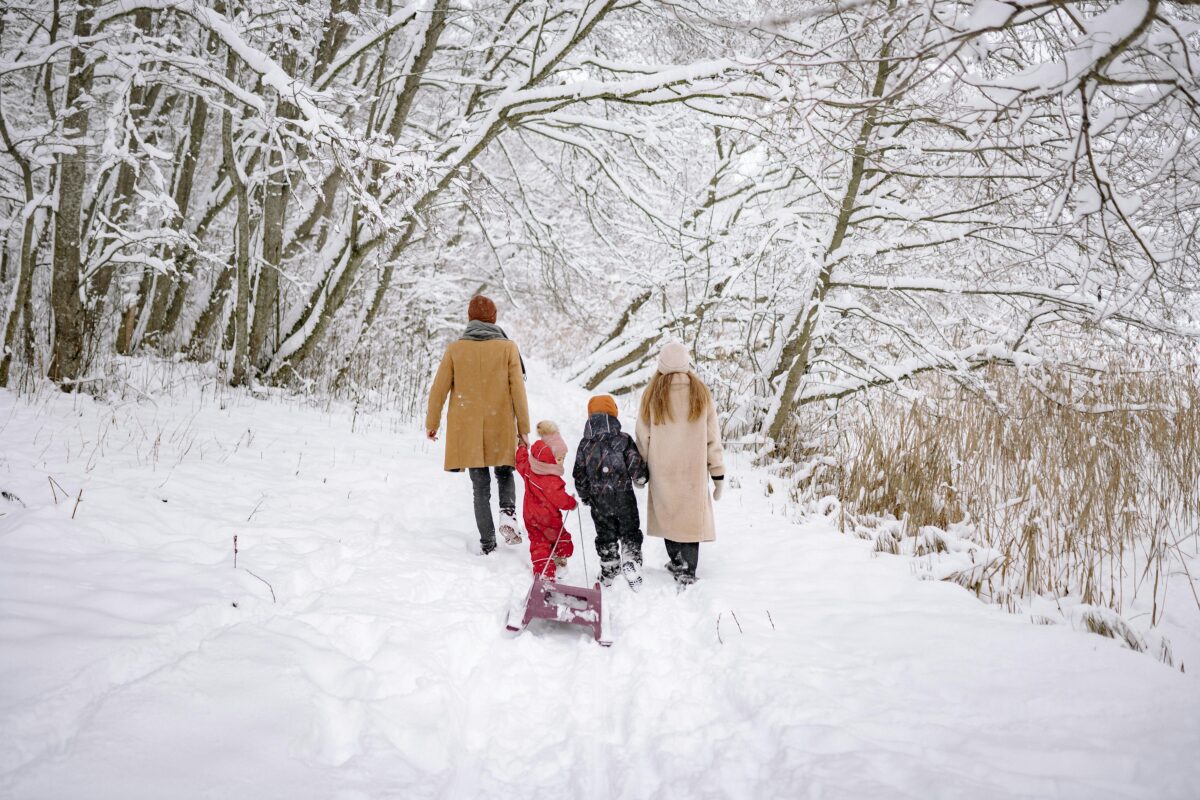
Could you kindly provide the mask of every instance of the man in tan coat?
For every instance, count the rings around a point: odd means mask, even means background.
[[[449,404],[444,468],[448,471],[469,470],[473,487],[474,509],[482,553],[486,555],[496,549],[495,527],[492,515],[490,468],[494,468],[499,495],[500,531],[509,545],[521,542],[515,511],[514,455],[518,440],[526,441],[530,429],[523,364],[517,347],[496,324],[496,306],[488,297],[475,296],[468,306],[468,325],[462,337],[448,346],[431,387],[426,418],[427,437],[436,441],[443,408],[449,395]]]

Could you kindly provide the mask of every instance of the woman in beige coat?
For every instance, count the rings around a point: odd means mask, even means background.
[[[642,397],[636,428],[636,444],[648,466],[650,475],[647,520],[647,534],[664,538],[669,560],[667,566],[681,589],[695,581],[700,542],[714,541],[715,531],[708,482],[710,475],[715,484],[711,499],[720,499],[724,483],[723,449],[714,404],[709,390],[690,368],[689,352],[680,342],[670,342],[664,346],[659,356],[657,372]]]
[[[500,531],[508,544],[519,544],[521,539],[515,513],[514,455],[518,439],[525,440],[530,429],[522,361],[517,347],[496,324],[496,306],[488,297],[478,296],[471,300],[468,309],[469,322],[462,337],[448,346],[431,387],[426,418],[427,437],[436,441],[444,404],[450,397],[444,466],[447,471],[469,470],[473,488],[474,512],[479,533],[481,553],[485,555],[496,549],[495,527],[492,516],[490,468],[494,468],[500,504]]]

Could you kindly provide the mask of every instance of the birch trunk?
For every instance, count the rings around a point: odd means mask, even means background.
[[[250,233],[248,198],[245,182],[236,159],[233,138],[233,98],[227,94],[226,99],[227,106],[222,117],[222,146],[228,174],[235,191],[236,203],[235,248],[235,262],[237,290],[233,321],[234,333],[233,359],[231,369],[231,385],[238,386],[246,383],[248,376],[247,319],[250,293],[249,279],[250,263],[249,237]],[[227,56],[226,77],[231,83],[235,77],[235,56],[231,49]]]
[[[54,319],[53,347],[48,376],[66,390],[70,390],[84,369],[84,320],[81,280],[81,210],[87,182],[87,143],[89,116],[88,103],[79,101],[92,90],[93,65],[86,60],[82,44],[92,35],[91,22],[98,0],[79,0],[72,35],[78,44],[71,50],[64,101],[67,116],[64,122],[64,151],[58,159],[59,181],[54,231],[54,248],[51,297]]]

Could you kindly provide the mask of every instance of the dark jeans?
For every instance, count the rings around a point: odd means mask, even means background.
[[[677,582],[684,584],[695,582],[698,563],[699,542],[683,543],[665,539],[665,546],[673,567],[671,570]]]
[[[595,545],[601,564],[602,575],[607,578],[615,577],[620,568],[623,549],[625,558],[641,567],[643,537],[640,527],[640,519],[636,498],[633,491],[629,490],[599,493],[592,497],[591,515],[596,531]]]
[[[488,468],[469,468],[473,491],[474,512],[482,548],[486,551],[494,549],[496,545],[494,521],[491,508],[491,478]],[[516,513],[514,468],[510,466],[499,466],[494,468],[499,496],[499,504],[501,512]]]

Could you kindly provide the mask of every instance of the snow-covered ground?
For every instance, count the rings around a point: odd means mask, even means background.
[[[700,584],[678,596],[663,568],[662,543],[648,539],[646,585],[636,596],[622,584],[609,593],[618,642],[603,650],[584,631],[541,624],[514,638],[501,629],[510,597],[528,587],[528,553],[522,546],[476,557],[467,478],[441,472],[441,446],[426,444],[415,426],[388,419],[190,387],[110,406],[42,391],[31,400],[0,392],[0,486],[24,502],[0,505],[0,798],[252,798],[573,797],[577,798],[1112,797],[1193,798],[1200,795],[1200,688],[1197,679],[1101,637],[1058,626],[1034,626],[945,583],[917,580],[906,559],[874,556],[865,542],[838,534],[824,518],[792,525],[760,476],[732,456],[739,484],[717,507],[719,540],[701,549]],[[532,363],[533,414],[558,419],[573,445],[583,421],[583,396]],[[585,567],[577,554],[569,572],[580,581]]]

